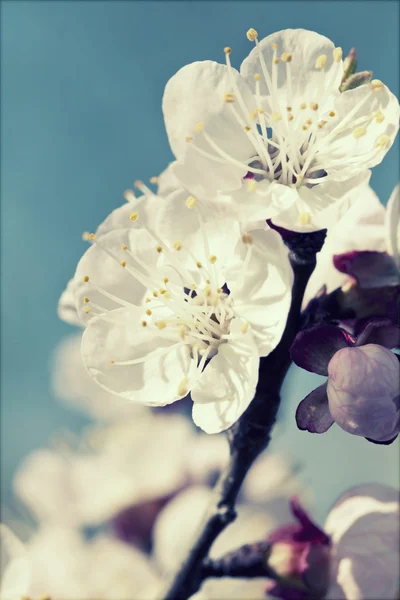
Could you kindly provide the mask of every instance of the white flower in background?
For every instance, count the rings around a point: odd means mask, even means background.
[[[80,448],[41,449],[33,453],[23,462],[14,479],[14,489],[17,495],[41,523],[77,527],[98,525],[116,518],[125,510],[130,510],[133,520],[137,519],[135,507],[147,507],[148,525],[142,520],[140,530],[131,532],[133,538],[146,536],[158,511],[166,501],[180,490],[193,483],[205,483],[221,470],[228,457],[228,447],[225,439],[218,436],[210,437],[195,433],[193,426],[181,415],[153,414],[149,412],[110,424],[90,428],[83,439]]]
[[[287,30],[272,34],[259,42],[257,31],[250,29],[246,36],[257,45],[241,65],[240,73],[232,68],[230,60],[231,48],[225,48],[226,66],[211,61],[197,62],[183,67],[167,84],[163,101],[164,118],[171,147],[177,159],[172,171],[182,185],[196,196],[218,201],[217,195],[245,220],[272,218],[275,223],[296,231],[322,229],[331,223],[331,218],[324,214],[325,209],[345,196],[348,191],[369,179],[368,169],[380,163],[397,133],[399,112],[398,101],[383,83],[377,80],[340,94],[339,86],[344,73],[341,48],[335,48],[330,40],[314,32],[301,29]]]
[[[31,565],[25,548],[23,544],[6,525],[0,523],[0,559],[1,563],[0,576],[0,600],[18,600],[28,594],[31,578]]]
[[[113,421],[134,415],[138,416],[143,412],[149,409],[136,403],[132,403],[101,388],[88,373],[84,365],[81,354],[81,334],[75,334],[62,339],[54,351],[52,369],[52,385],[55,395],[67,404],[85,412],[92,417],[104,421]]]
[[[349,276],[334,267],[334,256],[351,251],[369,251],[386,252],[391,255],[400,269],[400,184],[394,188],[386,208],[382,205],[371,187],[364,186],[357,190],[357,196],[346,214],[328,232],[323,248],[317,255],[317,265],[309,280],[304,297],[303,307],[311,300],[325,284],[328,293],[351,282]]]
[[[93,244],[80,261],[72,284],[77,316],[87,326],[82,339],[82,356],[89,373],[103,388],[124,398],[151,406],[163,406],[184,397],[190,392],[194,402],[193,417],[196,424],[209,433],[215,433],[228,428],[238,419],[253,398],[258,378],[259,357],[268,355],[278,344],[285,326],[291,298],[292,272],[281,237],[272,230],[259,230],[240,235],[239,223],[204,216],[195,199],[180,189],[169,196],[158,211],[160,197],[142,201],[147,210],[117,209],[101,227],[97,235],[87,235]],[[128,228],[120,228],[124,218]],[[138,227],[128,227],[137,221]]]

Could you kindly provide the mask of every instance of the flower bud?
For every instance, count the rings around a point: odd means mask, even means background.
[[[338,425],[347,432],[381,442],[388,441],[394,438],[399,432],[399,394],[400,364],[396,355],[384,347],[374,344],[368,344],[364,346],[344,348],[335,353],[328,365],[328,383],[327,390],[330,413]]]
[[[342,92],[356,88],[371,81],[372,75],[372,71],[364,71],[356,73],[349,76],[340,86],[340,91]]]

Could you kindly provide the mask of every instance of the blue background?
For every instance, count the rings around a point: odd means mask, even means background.
[[[33,448],[42,446],[57,427],[79,429],[86,419],[60,405],[49,390],[50,357],[56,343],[72,329],[57,319],[56,302],[85,247],[81,239],[82,230],[94,230],[99,222],[122,201],[122,192],[137,178],[145,180],[163,170],[172,157],[163,125],[160,102],[166,81],[184,64],[208,58],[224,62],[223,46],[233,46],[232,61],[237,67],[252,47],[244,35],[249,27],[255,27],[262,37],[282,28],[303,27],[323,33],[346,51],[355,45],[359,55],[359,70],[370,69],[398,95],[399,79],[399,3],[394,1],[347,2],[309,1],[138,2],[29,1],[2,2],[1,218],[2,222],[1,308],[2,312],[1,418],[2,502],[9,503],[12,476],[19,461]],[[334,429],[322,437],[296,431],[293,414],[298,401],[315,386],[317,378],[294,369],[285,384],[282,428],[276,432],[274,446],[303,465],[304,475],[314,488],[320,519],[340,491],[357,482],[376,481],[398,483],[398,446],[378,447]],[[385,202],[398,179],[399,146],[397,141],[382,165],[375,168],[371,184]]]

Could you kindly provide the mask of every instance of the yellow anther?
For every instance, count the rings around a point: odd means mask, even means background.
[[[342,58],[343,52],[341,47],[336,47],[333,51],[333,57],[335,62],[340,62],[340,61]]]
[[[165,300],[169,300],[171,299],[171,295],[170,292],[167,291],[164,295],[165,296],[163,296]]]
[[[89,276],[85,275],[83,278],[83,280],[84,282],[88,282],[89,280]]]
[[[181,325],[178,330],[179,336],[182,341],[185,339],[186,329],[187,328],[183,325]]]
[[[210,280],[208,278],[206,281],[206,284],[210,284]]]
[[[129,217],[132,222],[136,222],[137,221],[139,217],[139,213],[137,212],[132,212]]]
[[[167,324],[166,323],[164,320],[160,320],[155,322],[155,326],[161,330],[165,328]]]
[[[318,103],[313,102],[311,103],[310,104],[310,108],[315,111],[317,111],[319,107]]]
[[[154,297],[158,297],[159,293],[158,295],[158,290],[157,292],[156,290],[152,292],[152,294]]]
[[[211,264],[215,264],[215,263],[217,259],[218,258],[214,255],[212,255],[209,257],[209,261]]]
[[[197,268],[200,268],[198,269],[202,268],[202,263],[198,261],[196,263]]]
[[[250,127],[246,126],[245,125],[244,130],[246,133],[250,131],[252,129]]]
[[[293,114],[289,114],[288,117],[288,121],[290,121],[294,120],[294,118]]]
[[[126,189],[123,195],[125,199],[127,202],[131,202],[135,200],[136,198],[132,189]]]
[[[83,232],[82,236],[82,240],[84,241],[88,241],[89,239],[90,233],[88,232]]]
[[[224,102],[227,103],[233,103],[235,100],[235,98],[233,94],[231,93],[225,93],[223,97]]]
[[[308,130],[308,126],[307,125],[303,125],[302,128],[303,131],[307,131]]]
[[[273,122],[277,122],[281,120],[282,118],[281,114],[277,112],[273,112],[271,117]]]
[[[220,294],[223,292],[222,288],[217,288],[217,293]]]
[[[200,122],[199,122],[195,125],[194,130],[196,133],[200,133],[204,128],[204,123]]]
[[[300,106],[300,109],[304,110],[304,108],[305,110],[307,106],[306,103],[302,103]]]
[[[181,250],[182,246],[182,242],[179,240],[178,240],[173,243],[173,248],[178,251]]]
[[[358,127],[353,130],[353,135],[355,139],[358,139],[365,135],[367,131],[365,127]]]
[[[382,150],[388,149],[390,145],[390,140],[389,136],[385,135],[383,135],[379,137],[376,143],[376,147],[381,149]]]
[[[288,53],[283,53],[281,56],[281,60],[286,63],[291,62],[292,58],[292,54]]]
[[[95,234],[94,233],[90,233],[88,237],[90,241],[94,241],[96,238]]]
[[[318,69],[323,69],[325,66],[327,60],[327,56],[323,54],[323,55],[318,56],[315,63],[315,68]]]
[[[151,302],[151,298],[147,297],[146,296],[145,302],[147,303]]]
[[[260,81],[261,80],[261,76],[260,73],[256,73],[254,76],[254,80],[256,81]]]
[[[279,62],[279,58],[275,58],[274,60],[273,58],[273,63],[275,64],[279,64],[280,60]]]
[[[115,364],[115,360],[111,359],[109,361],[110,366],[111,365]]]
[[[335,111],[330,111],[329,114],[330,117],[334,117],[336,115]]]
[[[287,106],[286,110],[289,112],[293,111],[292,110],[292,107],[291,106]]]
[[[194,290],[198,288],[197,287],[196,283],[192,283],[190,286],[190,288]]]
[[[141,325],[142,327],[146,327],[147,325],[147,321],[143,320],[141,323]]]
[[[232,50],[230,47],[225,47],[224,49],[224,53],[227,55],[231,54]]]
[[[164,283],[168,283],[169,282],[169,278],[168,277],[164,277],[163,280]]]
[[[278,49],[278,44],[275,42],[274,42],[271,44],[273,49],[276,50]]]
[[[208,285],[203,288],[203,291],[206,297],[212,296],[211,295],[211,290],[209,286]]]
[[[161,246],[157,246],[156,249],[157,252],[160,253],[164,250],[163,249]]]
[[[303,225],[306,225],[310,223],[311,221],[311,216],[309,212],[303,212],[299,214],[299,223]]]
[[[254,120],[256,118],[257,112],[256,110],[252,111],[251,111],[248,116],[249,116],[250,120]]]
[[[134,187],[135,187],[140,190],[143,186],[143,181],[139,180],[135,180],[133,183]]]
[[[156,176],[152,176],[149,180],[151,184],[157,185],[159,181],[159,178]]]
[[[258,32],[253,28],[251,28],[247,31],[246,35],[248,40],[251,41],[255,41],[255,40],[258,36]]]
[[[257,183],[256,180],[252,179],[248,179],[247,187],[249,192],[255,192],[257,187]]]
[[[309,118],[306,122],[306,124],[311,125],[312,124],[312,120],[310,119]]]
[[[303,180],[303,176],[300,174],[296,174],[296,183],[298,183],[302,181]]]
[[[188,136],[185,138],[186,143],[187,142],[188,143],[192,141],[193,139],[192,137]]]
[[[146,311],[145,311],[148,316],[151,316],[152,312],[150,309],[146,309]]]
[[[379,91],[383,89],[384,85],[381,80],[375,79],[371,81],[371,86],[373,91],[375,92]]]
[[[123,251],[126,251],[128,248],[129,247],[125,244],[121,244],[123,245],[121,247]]]
[[[244,244],[250,245],[252,244],[254,240],[251,234],[247,233],[246,233],[242,235],[242,240]]]
[[[256,110],[257,113],[260,114],[264,114],[264,109],[260,107],[259,106]]]
[[[127,261],[121,261],[120,264],[123,268],[125,268],[127,263],[125,262]]]
[[[160,294],[164,295],[167,291],[166,289],[162,288],[159,289]]]
[[[193,196],[188,196],[188,197],[186,200],[186,207],[189,209],[195,208],[197,201]]]
[[[89,298],[85,296],[83,300],[85,302],[83,303],[88,303],[89,302]]]
[[[377,110],[375,114],[377,124],[383,122],[385,118],[381,110]]]
[[[318,128],[320,128],[320,129],[324,127],[326,125],[327,121],[325,120],[321,120],[318,124]]]
[[[185,377],[179,384],[177,390],[178,397],[179,396],[186,396],[188,392],[188,379]]]
[[[84,310],[85,313],[89,313],[92,309],[89,307],[85,307]]]
[[[249,328],[249,324],[247,322],[243,322],[241,325],[240,329],[243,334],[246,334]]]

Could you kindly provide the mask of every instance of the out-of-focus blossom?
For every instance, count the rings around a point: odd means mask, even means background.
[[[0,600],[18,600],[28,594],[31,578],[31,565],[24,545],[6,525],[0,523]]]
[[[240,235],[239,223],[205,218],[195,199],[179,191],[165,199],[165,209],[157,212],[148,208],[144,211],[119,209],[99,228],[100,234],[87,236],[94,243],[79,262],[72,287],[78,316],[87,326],[82,339],[82,354],[85,365],[94,380],[106,390],[129,400],[152,406],[164,406],[184,397],[190,392],[193,402],[193,419],[206,433],[216,433],[230,427],[242,414],[253,398],[258,378],[259,357],[268,355],[279,342],[285,326],[291,298],[292,270],[281,237],[273,230],[259,230]],[[152,206],[153,200],[147,197],[144,206]],[[127,228],[121,229],[121,217],[126,221]],[[137,221],[138,228],[127,227]]]
[[[378,598],[384,600],[397,600],[399,591],[399,503],[398,494],[394,489],[379,485],[364,485],[351,489],[339,498],[329,513],[323,531],[313,523],[296,500],[291,506],[299,524],[289,524],[273,532],[268,538],[272,545],[268,561],[280,578],[267,584],[266,593],[282,600],[305,600],[327,598],[334,600],[370,600]]]
[[[317,265],[307,285],[303,304],[306,305],[324,285],[328,293],[339,287],[347,286],[353,282],[362,287],[380,287],[400,283],[400,184],[393,191],[386,208],[380,203],[377,196],[369,186],[364,186],[357,190],[357,198],[337,224],[329,228],[323,248],[317,256]]]
[[[241,65],[240,73],[231,67],[231,48],[225,48],[226,66],[211,61],[195,62],[180,69],[167,83],[163,101],[163,109],[169,141],[177,160],[172,169],[178,180],[194,195],[210,199],[215,203],[229,203],[231,212],[244,220],[271,219],[278,225],[297,231],[317,230],[332,224],[332,215],[325,211],[342,200],[349,190],[369,180],[368,169],[380,163],[397,133],[399,109],[397,100],[379,79],[340,93],[339,88],[344,72],[341,48],[336,48],[330,40],[314,32],[301,29],[290,29],[272,34],[259,42],[257,32],[251,28],[246,36],[257,45]]]
[[[399,396],[400,364],[397,356],[389,350],[400,347],[400,328],[388,320],[371,320],[365,326],[356,339],[341,328],[330,325],[317,326],[300,332],[296,337],[291,349],[292,358],[297,365],[309,371],[322,375],[328,375],[328,381],[314,390],[299,404],[296,414],[298,428],[314,433],[322,433],[328,430],[334,422],[347,432],[364,437],[375,443],[392,443],[399,433]]]
[[[13,485],[18,496],[42,523],[79,527],[99,525],[111,521],[122,538],[147,546],[151,530],[158,513],[168,500],[185,487],[196,482],[207,482],[209,477],[213,480],[227,460],[228,451],[226,440],[220,437],[209,438],[209,444],[204,444],[203,435],[195,433],[190,423],[181,415],[145,413],[107,425],[90,428],[80,449],[39,450],[28,457],[17,472]]]

